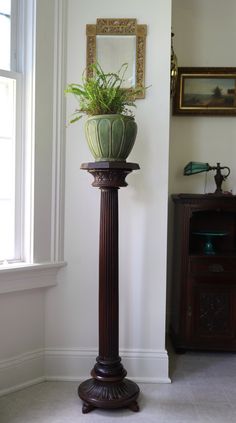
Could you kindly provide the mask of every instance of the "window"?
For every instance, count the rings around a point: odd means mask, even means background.
[[[9,292],[55,285],[57,271],[65,265],[63,252],[64,236],[64,186],[65,164],[65,106],[64,95],[66,64],[66,27],[67,5],[65,0],[50,1],[46,0],[0,0],[0,294]]]
[[[66,2],[62,0],[48,2],[48,0],[0,0],[0,279],[7,285],[4,289],[9,289],[5,276],[6,271],[9,275],[18,274],[24,267],[29,269],[45,266],[47,272],[48,265],[60,267],[63,260],[64,186],[64,153],[65,107],[63,91],[65,86],[65,68]]]
[[[17,10],[17,4],[16,0],[0,0],[0,260],[1,262],[21,259],[21,252],[19,247],[21,243],[20,239],[21,235],[20,212],[21,208],[19,191],[20,187],[21,161],[20,159],[21,155],[21,111],[20,97],[22,78],[18,64],[20,61],[16,51],[15,39],[20,39],[17,33],[19,26],[16,22]]]

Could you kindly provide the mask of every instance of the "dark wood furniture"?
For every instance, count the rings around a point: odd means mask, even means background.
[[[175,206],[173,263],[172,276],[171,335],[175,349],[180,352],[189,349],[236,351],[236,196],[230,195],[216,195],[180,194],[171,196]]]
[[[93,163],[82,164],[81,168],[86,170],[94,176],[93,186],[101,189],[100,225],[99,273],[99,354],[96,360],[97,361],[91,372],[92,377],[81,384],[78,389],[78,395],[83,401],[82,413],[87,413],[95,408],[111,409],[128,407],[134,411],[138,411],[137,398],[139,394],[139,387],[133,382],[125,377],[127,373],[122,364],[119,355],[119,330],[118,257],[118,188],[127,186],[125,179],[128,174],[134,170],[139,169],[139,165],[134,163],[118,162],[97,162]]]

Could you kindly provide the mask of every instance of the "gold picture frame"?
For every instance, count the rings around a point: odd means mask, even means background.
[[[136,19],[128,19],[124,18],[120,19],[110,18],[100,18],[96,20],[96,24],[86,24],[87,48],[86,66],[87,72],[87,77],[91,77],[93,71],[90,66],[97,61],[97,36],[135,36],[135,50],[134,52],[135,62],[133,67],[135,68],[134,75],[134,85],[129,88],[145,88],[145,53],[146,43],[147,25],[138,25]],[[145,90],[141,91],[136,98],[144,98],[145,94]]]
[[[197,68],[199,67],[180,67],[178,70],[178,74],[176,90],[173,100],[173,115],[195,115],[226,116],[236,116],[236,68],[230,67],[226,68],[222,67],[213,68],[205,67]]]

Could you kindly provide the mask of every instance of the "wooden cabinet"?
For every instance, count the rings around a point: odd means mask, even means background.
[[[236,350],[236,196],[220,195],[179,194],[171,196],[175,206],[173,264],[171,290],[172,294],[171,315],[171,336],[176,350],[196,349],[234,351]]]

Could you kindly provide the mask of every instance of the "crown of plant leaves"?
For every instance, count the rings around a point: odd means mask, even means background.
[[[91,65],[93,76],[88,78],[86,77],[84,72],[82,76],[82,84],[71,83],[66,86],[65,93],[74,95],[79,104],[72,116],[73,116],[69,123],[73,123],[81,119],[83,115],[94,116],[94,115],[113,114],[122,114],[130,117],[134,117],[133,111],[128,108],[131,107],[136,107],[135,102],[136,96],[141,93],[142,93],[145,88],[139,88],[125,89],[121,87],[128,67],[127,63],[122,64],[120,70],[116,73],[112,72],[108,73],[104,72],[99,64],[97,63]]]

